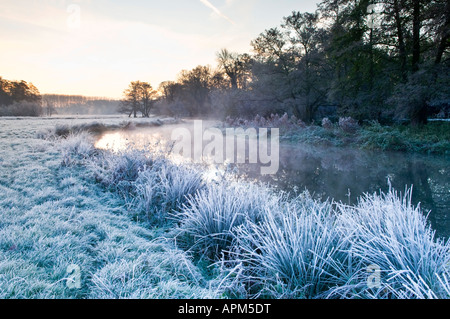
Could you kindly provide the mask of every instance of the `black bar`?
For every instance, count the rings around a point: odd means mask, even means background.
[[[427,313],[433,310],[437,310],[439,305],[449,306],[448,302],[440,300],[426,301],[400,300],[261,300],[0,300],[0,306],[3,312],[10,307],[16,317],[22,311],[51,314],[55,310],[60,309],[67,315],[84,317],[96,311],[103,316],[109,314],[120,315],[124,313],[131,316],[137,314],[143,318],[161,318],[165,319],[176,318],[287,318],[308,318],[312,315],[321,317],[326,316],[334,317],[339,316],[365,317],[380,316],[384,317],[398,310],[412,312],[427,309]]]

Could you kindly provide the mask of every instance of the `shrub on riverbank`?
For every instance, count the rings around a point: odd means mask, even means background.
[[[363,148],[370,149],[391,150],[423,153],[440,154],[448,154],[450,151],[450,122],[431,122],[422,127],[398,126],[382,126],[376,123],[364,127],[359,136],[357,144]]]

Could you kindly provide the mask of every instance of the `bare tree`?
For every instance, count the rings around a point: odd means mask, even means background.
[[[249,73],[251,62],[251,57],[247,54],[240,54],[233,52],[231,52],[226,49],[222,49],[217,55],[219,66],[225,73],[229,77],[232,90],[233,89],[238,89],[239,85],[241,89],[246,87],[246,83],[249,77]]]
[[[138,111],[139,113],[140,111],[143,117],[149,117],[151,109],[154,104],[153,97],[155,95],[155,91],[153,90],[151,85],[148,82],[132,81],[129,86],[124,92],[124,97],[121,101],[119,109],[119,112],[128,114],[129,118],[133,115],[136,119]]]

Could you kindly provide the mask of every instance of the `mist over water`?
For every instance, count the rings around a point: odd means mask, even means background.
[[[436,232],[438,237],[450,237],[450,219],[448,215],[450,208],[450,189],[448,160],[443,156],[412,154],[396,152],[377,152],[346,148],[314,146],[305,144],[280,144],[279,171],[272,175],[261,175],[261,164],[228,164],[230,159],[226,160],[225,166],[237,167],[239,175],[247,179],[268,183],[281,190],[293,193],[300,193],[306,189],[315,197],[323,200],[332,199],[348,204],[355,204],[362,194],[389,190],[389,181],[393,188],[400,192],[404,192],[406,187],[413,187],[413,201],[415,205],[420,204]],[[183,124],[116,132],[108,132],[102,135],[96,144],[97,148],[119,151],[128,148],[144,149],[148,147],[160,147],[167,150],[170,144],[173,130],[181,127],[186,128],[192,132],[193,128],[193,122]],[[213,126],[218,122],[210,121],[203,121],[203,130]],[[211,159],[205,158],[205,164],[210,164],[212,168],[217,167]],[[190,161],[185,158],[175,157],[176,162]]]

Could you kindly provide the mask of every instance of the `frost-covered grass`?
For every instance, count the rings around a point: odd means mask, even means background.
[[[221,294],[220,290],[204,279],[198,268],[193,264],[189,255],[175,246],[173,242],[157,240],[163,231],[158,228],[148,228],[133,220],[124,200],[88,178],[85,166],[89,160],[99,155],[89,142],[86,135],[74,135],[62,140],[52,138],[45,140],[36,138],[36,132],[56,123],[72,121],[44,121],[23,119],[19,120],[1,120],[0,133],[0,298],[151,298],[212,298]],[[67,266],[77,264],[81,270],[81,289],[71,289],[66,285],[68,277]]]
[[[427,225],[426,219],[419,207],[414,207],[411,203],[411,190],[407,190],[404,195],[399,195],[395,190],[391,190],[386,194],[365,196],[356,207],[340,206],[340,224],[341,232],[347,233],[351,230],[353,234],[349,239],[354,257],[361,261],[364,266],[377,265],[381,270],[381,284],[379,289],[363,293],[376,298],[402,295],[404,297],[418,297],[413,291],[415,285],[420,285],[423,289],[427,288],[439,297],[450,297],[447,292],[449,287],[441,281],[441,276],[448,277],[450,262],[450,241],[436,240],[434,231]]]
[[[130,150],[119,153],[103,152],[86,163],[89,174],[93,176],[95,180],[108,189],[116,192],[136,213],[136,217],[143,214],[148,219],[154,222],[160,222],[165,220],[167,215],[180,208],[187,201],[188,197],[204,187],[204,183],[201,173],[191,168],[174,165],[159,154],[147,154],[141,151]],[[73,155],[75,159],[81,156]]]
[[[290,298],[450,298],[448,281],[450,260],[450,242],[436,239],[420,209],[411,205],[410,192],[402,196],[392,190],[386,194],[365,196],[357,206],[351,207],[342,204],[318,203],[304,195],[285,206],[283,211],[267,211],[263,223],[249,223],[238,229],[232,258],[227,262],[233,265],[238,264],[241,269],[241,283],[253,297]],[[372,267],[379,269],[379,286],[371,287],[369,283],[371,274],[367,271]]]
[[[166,221],[169,214],[176,213],[184,204],[188,202],[188,198],[204,188],[205,185],[202,176],[198,171],[191,169],[174,165],[163,159],[153,164],[152,168],[140,172],[135,184],[135,195],[133,202],[139,211],[145,212],[147,216],[158,221]]]
[[[283,210],[270,209],[265,212],[264,221],[260,223],[250,222],[237,230],[232,262],[241,264],[243,268],[242,279],[250,294],[255,297],[276,298],[310,298],[319,297],[335,283],[340,281],[340,275],[334,271],[333,266],[335,262],[342,263],[346,257],[345,247],[346,241],[334,229],[336,218],[329,203],[316,203],[306,195],[285,205]]]
[[[236,229],[240,226],[250,222],[257,223],[262,221],[266,210],[269,206],[273,206],[278,203],[279,198],[272,194],[266,189],[253,184],[245,184],[235,183],[228,181],[223,181],[218,184],[214,183],[196,193],[189,196],[186,203],[181,210],[175,217],[180,223],[178,240],[182,246],[202,257],[212,260],[217,260],[225,252],[230,249],[232,243],[236,236]]]
[[[11,122],[0,128],[0,165],[0,298],[329,298],[450,298],[450,242],[437,239],[421,209],[411,205],[411,191],[401,194],[391,189],[387,194],[366,195],[354,206],[314,200],[306,192],[294,198],[263,185],[227,179],[213,181],[205,180],[201,167],[175,164],[161,153],[129,150],[118,153],[94,149],[92,137],[84,132],[69,134],[63,138],[35,138],[40,125],[28,127],[11,126]],[[68,289],[67,284],[67,265],[78,264],[82,272],[82,289]],[[379,269],[379,285],[372,287],[374,273],[368,270]]]
[[[70,166],[81,161],[86,160],[93,156],[96,151],[93,144],[93,140],[92,136],[87,133],[83,132],[75,135],[69,135],[67,139],[61,141],[59,147],[62,154],[62,166]]]

